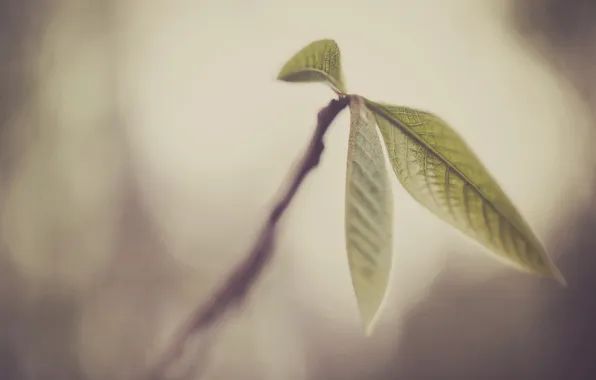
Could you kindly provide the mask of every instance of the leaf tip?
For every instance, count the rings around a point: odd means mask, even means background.
[[[376,296],[369,294],[365,295],[361,294],[359,298],[357,295],[357,304],[361,323],[364,334],[367,337],[371,336],[375,329],[380,315],[385,305],[385,291],[382,295],[378,294]]]
[[[554,280],[562,287],[566,287],[568,286],[567,282],[562,273],[552,260],[546,254],[542,254],[545,259],[540,267],[532,271],[535,274]]]
[[[550,272],[550,276],[562,287],[566,288],[568,286],[567,282],[562,273],[553,263],[549,267]]]
[[[378,319],[377,317],[378,313],[371,314],[369,313],[365,313],[361,312],[362,326],[364,334],[366,337],[370,337],[373,333],[375,329],[377,320]]]
[[[358,305],[362,327],[365,336],[368,337],[372,335],[376,328],[377,323],[384,308],[386,302],[385,300],[386,292],[385,291],[381,297],[374,297],[360,298],[358,300]]]

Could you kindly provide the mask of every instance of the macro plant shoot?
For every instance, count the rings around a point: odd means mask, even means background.
[[[539,380],[596,379],[589,339],[596,314],[590,301],[596,278],[596,158],[590,146],[596,137],[596,44],[596,0],[391,1],[359,2],[308,0],[294,4],[272,1],[59,1],[7,0],[0,4],[0,84],[5,89],[0,104],[0,208],[1,340],[0,379],[131,380],[285,380],[478,379]]]
[[[414,252],[396,252],[393,247],[393,218],[399,218],[399,204],[394,204],[390,171],[414,200],[442,220],[477,242],[496,259],[521,271],[555,279],[561,285],[566,286],[565,279],[548,255],[543,245],[515,206],[464,139],[441,118],[429,112],[372,100],[360,95],[348,94],[343,76],[340,51],[337,43],[329,38],[310,43],[293,56],[282,68],[276,79],[287,82],[317,82],[327,84],[338,97],[319,111],[315,130],[305,151],[283,187],[282,194],[274,203],[261,231],[248,253],[207,301],[196,308],[151,369],[147,378],[161,378],[182,358],[186,346],[193,338],[215,333],[220,319],[235,306],[242,304],[274,255],[278,225],[309,173],[317,167],[323,154],[325,134],[339,113],[349,107],[350,119],[346,166],[345,199],[345,249],[352,285],[365,336],[372,334],[386,298],[391,278],[391,268],[394,261],[399,265],[399,258]],[[198,356],[203,360],[208,353],[204,347]]]
[[[278,80],[289,82],[321,82],[329,86],[350,111],[350,124],[345,194],[345,245],[352,282],[364,330],[367,335],[372,333],[384,301],[391,276],[391,262],[413,252],[394,252],[392,232],[394,209],[388,163],[399,182],[412,198],[439,218],[482,245],[493,257],[518,270],[552,278],[564,286],[565,279],[548,255],[543,245],[519,211],[462,137],[443,120],[430,112],[371,100],[363,96],[348,94],[343,75],[340,48],[334,40],[322,39],[308,44],[291,58],[280,71]],[[399,205],[395,205],[396,218],[399,218]],[[389,156],[384,154],[383,144]],[[335,107],[333,101],[328,107]]]

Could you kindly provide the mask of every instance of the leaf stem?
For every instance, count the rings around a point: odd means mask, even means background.
[[[233,306],[240,306],[246,299],[248,294],[257,282],[262,274],[266,265],[270,262],[274,254],[274,245],[278,223],[287,210],[307,175],[319,164],[324,148],[324,135],[335,118],[349,104],[349,96],[344,95],[338,99],[334,99],[318,113],[316,128],[296,170],[292,173],[289,179],[289,185],[271,210],[270,214],[264,225],[260,234],[242,262],[233,270],[222,284],[213,294],[208,301],[200,305],[193,311],[188,319],[180,328],[162,354],[154,367],[149,372],[148,379],[163,379],[168,370],[182,354],[185,347],[193,338],[215,326]]]

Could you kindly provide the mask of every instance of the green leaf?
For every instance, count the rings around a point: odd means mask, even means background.
[[[385,162],[385,158],[373,115],[366,107],[362,98],[355,96],[350,96],[350,112],[351,118],[347,162],[345,227],[346,231],[346,246],[352,281],[365,332],[371,334],[387,290],[392,260],[392,233],[393,211],[391,186]]]
[[[438,216],[488,248],[501,260],[521,270],[555,278],[561,283],[566,283],[562,275],[546,254],[544,248],[508,197],[462,138],[439,117],[419,110],[373,102],[366,100],[366,104],[374,114],[387,148],[391,164],[397,177],[404,187],[419,203]]]
[[[323,82],[327,84],[336,92],[342,94],[346,94],[346,89],[343,80],[343,76],[341,68],[341,57],[339,48],[336,42],[330,39],[323,39],[311,43],[294,55],[283,67],[276,79],[288,82]]]

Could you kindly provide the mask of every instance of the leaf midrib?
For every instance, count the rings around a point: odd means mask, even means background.
[[[539,248],[533,245],[536,244],[525,237],[526,235],[515,222],[511,221],[504,212],[487,197],[469,178],[439,152],[435,149],[430,144],[425,141],[414,132],[410,130],[392,117],[387,115],[383,108],[377,107],[375,103],[367,99],[366,101],[371,109],[379,115],[395,126],[429,150],[438,157],[452,170],[471,186],[472,186],[483,199],[487,203],[503,218],[509,222],[515,229],[518,235],[535,249]],[[533,233],[530,230],[529,233]]]

